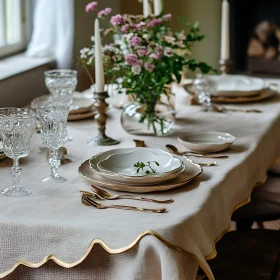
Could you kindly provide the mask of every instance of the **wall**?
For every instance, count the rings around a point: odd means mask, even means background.
[[[1,97],[0,102],[0,107],[22,107],[27,105],[36,97],[41,95],[48,94],[48,92],[45,86],[44,77],[44,71],[55,68],[55,62],[45,63],[44,65],[22,73],[13,76],[2,80],[0,80],[0,93]]]

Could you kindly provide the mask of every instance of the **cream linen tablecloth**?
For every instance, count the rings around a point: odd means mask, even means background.
[[[265,178],[266,171],[280,154],[280,116],[279,95],[265,102],[239,106],[246,108],[257,108],[263,110],[261,114],[202,112],[200,106],[187,107],[187,96],[181,88],[176,88],[177,98],[177,123],[173,133],[167,137],[144,137],[149,146],[164,148],[167,143],[179,146],[175,136],[186,131],[212,130],[229,132],[237,138],[231,149],[222,153],[229,155],[228,159],[218,161],[218,167],[205,168],[203,174],[190,184],[167,192],[146,195],[158,199],[175,199],[174,203],[167,206],[168,212],[164,214],[145,213],[112,209],[100,210],[87,207],[81,204],[79,190],[89,190],[91,185],[79,176],[77,169],[82,162],[99,152],[110,149],[110,147],[93,147],[85,144],[89,138],[96,135],[96,122],[91,120],[69,123],[69,133],[75,140],[66,144],[69,159],[73,162],[60,166],[60,173],[69,180],[64,184],[50,185],[41,182],[42,177],[48,175],[50,170],[45,157],[39,149],[42,146],[39,133],[33,136],[29,157],[21,160],[23,185],[32,189],[33,194],[27,197],[13,198],[0,195],[0,272],[2,277],[11,274],[5,279],[49,279],[122,279],[126,280],[141,279],[195,279],[198,261],[210,279],[213,277],[205,259],[215,257],[214,243],[228,227],[233,209],[242,203],[247,202],[253,186]],[[109,135],[121,141],[117,147],[134,147],[133,137],[124,132],[120,125],[120,111],[110,108],[107,129]],[[68,270],[49,263],[38,269],[32,269],[21,267],[12,272],[19,260],[34,267],[42,265],[48,256],[54,256],[59,265],[71,267],[82,261],[90,250],[92,240],[101,240],[107,251],[114,253],[125,252],[117,255],[109,254],[98,245],[94,246],[88,258],[80,265],[72,269]],[[12,185],[12,178],[10,172],[11,160],[0,161],[0,188]],[[118,203],[147,207],[157,207],[158,205],[139,201],[119,200]],[[140,241],[136,242],[146,231],[147,234]]]

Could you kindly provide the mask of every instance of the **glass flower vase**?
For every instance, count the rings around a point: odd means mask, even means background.
[[[174,94],[167,94],[169,95],[162,94],[160,99],[154,104],[142,104],[136,101],[127,105],[123,110],[121,116],[121,123],[123,128],[127,133],[135,135],[145,135],[164,136],[169,134],[173,127],[175,123],[175,98]]]

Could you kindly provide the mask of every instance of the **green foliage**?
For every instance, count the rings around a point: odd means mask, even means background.
[[[138,161],[138,163],[137,161],[134,165],[135,169],[136,167],[136,171],[138,174],[140,170],[145,170],[143,169],[147,168],[149,169],[144,172],[147,174],[155,174],[156,172],[156,170],[151,167],[151,163],[155,163],[157,167],[158,166],[161,165],[156,161],[148,161],[147,164]]]

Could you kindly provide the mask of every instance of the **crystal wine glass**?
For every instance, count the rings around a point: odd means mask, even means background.
[[[59,154],[59,149],[67,140],[67,118],[69,111],[69,105],[62,103],[53,103],[44,104],[46,103],[37,104],[36,109],[38,117],[40,121],[41,127],[41,136],[43,144],[50,150],[48,162],[51,167],[51,176],[47,177],[42,180],[43,182],[62,183],[67,181],[67,179],[62,177],[58,174],[58,168],[61,164]]]
[[[50,70],[45,72],[45,84],[49,91],[53,102],[58,102],[62,103],[71,104],[73,100],[73,94],[77,84],[77,71],[73,70],[62,70],[58,69],[60,70]]]
[[[70,106],[70,110],[75,110],[79,107],[72,104],[74,91],[76,87],[77,83],[77,71],[73,70],[63,69],[56,69],[54,70],[45,71],[45,84],[49,91],[51,95],[51,100],[54,102],[58,102],[71,105]],[[68,136],[67,137],[67,141],[72,141],[73,139],[72,137]]]
[[[211,95],[216,91],[217,86],[216,81],[210,76],[198,74],[194,82],[194,86],[197,97],[199,102],[202,106],[203,107],[203,111],[209,111],[212,107]]]
[[[20,183],[20,175],[22,170],[19,166],[19,158],[25,157],[29,154],[31,138],[35,130],[36,122],[36,115],[32,111],[27,109],[13,108],[0,108],[0,135],[2,138],[3,144],[3,148],[5,155],[13,160],[13,167],[11,168],[14,182],[12,187],[9,187],[1,190],[1,193],[8,196],[23,196],[31,194],[31,190],[23,188]]]

